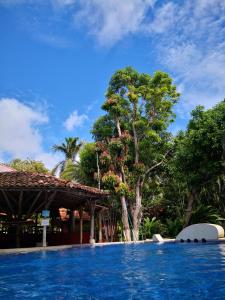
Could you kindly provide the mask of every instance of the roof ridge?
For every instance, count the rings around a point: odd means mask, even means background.
[[[31,173],[26,171],[19,171],[15,170],[12,172],[0,172],[0,185],[4,186],[6,182],[7,187],[8,186],[15,186],[20,187],[24,185],[29,186],[36,186],[34,187],[41,186],[53,186],[55,185],[57,187],[73,189],[73,188],[93,193],[102,194],[108,194],[106,191],[99,189],[95,187],[91,187],[80,183],[78,183],[71,181],[58,178],[50,174],[35,173]],[[27,183],[25,178],[29,178]],[[16,180],[15,182],[13,181]]]
[[[13,171],[17,171],[16,170],[7,164],[2,162],[0,162],[0,166],[1,165],[8,168]]]

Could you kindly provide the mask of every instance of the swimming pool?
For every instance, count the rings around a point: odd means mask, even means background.
[[[65,250],[12,255],[0,255],[0,299],[124,299],[197,299],[225,299],[225,244],[182,244],[166,243],[164,244],[143,244],[117,245],[100,247],[72,248]]]

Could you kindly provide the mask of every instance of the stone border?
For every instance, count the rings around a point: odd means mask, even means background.
[[[33,252],[48,251],[54,251],[67,249],[74,248],[83,248],[92,247],[107,246],[118,245],[125,244],[123,245],[130,244],[136,244],[151,243],[155,243],[152,239],[148,239],[148,240],[133,242],[114,242],[100,243],[96,243],[92,245],[88,244],[84,244],[80,245],[79,244],[67,245],[54,246],[40,247],[20,248],[2,249],[0,249],[0,255],[13,254],[24,254]],[[167,242],[175,242],[175,239],[164,239],[162,243]]]
[[[133,244],[154,243],[160,244],[167,243],[177,243],[181,244],[180,241],[176,241],[175,239],[165,238],[164,237],[163,242],[155,242],[151,239],[143,240],[145,241],[129,242],[114,242],[100,243],[96,243],[92,245],[88,244],[84,244],[80,245],[81,244],[66,245],[54,246],[40,247],[20,248],[4,249],[0,249],[0,257],[1,255],[14,254],[23,254],[35,252],[54,251],[68,249],[73,248],[77,248],[98,247],[105,246],[122,245],[120,244],[126,245]],[[212,243],[216,243],[225,242],[225,238],[220,238],[216,241],[210,242]],[[193,243],[194,242],[190,243],[184,242],[186,243],[182,243],[183,244],[195,244]]]

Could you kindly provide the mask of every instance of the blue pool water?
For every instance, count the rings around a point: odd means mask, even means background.
[[[225,299],[225,244],[178,244],[166,243],[164,244],[151,244],[119,245],[99,247],[73,248],[65,250],[0,256],[0,299],[124,299],[211,299]]]

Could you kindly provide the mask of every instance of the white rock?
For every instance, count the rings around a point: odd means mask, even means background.
[[[152,238],[154,240],[152,241],[159,242],[163,242],[164,241],[161,235],[159,234],[154,234]]]
[[[180,240],[186,241],[188,240],[193,241],[195,240],[202,241],[203,239],[207,241],[212,241],[217,240],[224,237],[224,230],[222,226],[213,224],[205,223],[201,223],[197,224],[191,225],[185,228],[180,232],[176,238],[177,241],[182,241]]]

